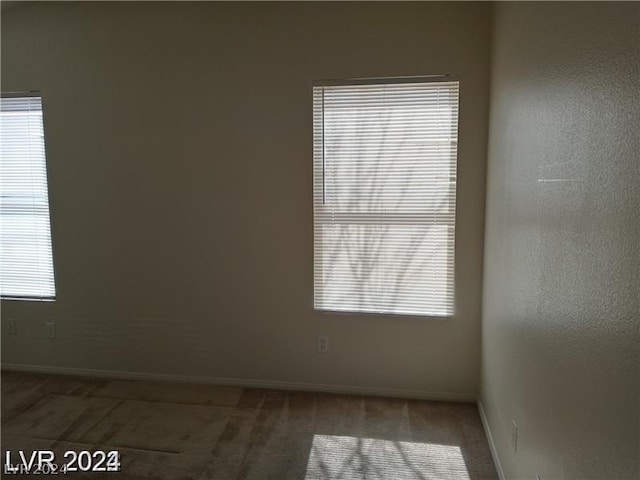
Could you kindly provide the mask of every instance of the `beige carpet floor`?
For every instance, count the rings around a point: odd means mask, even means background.
[[[468,404],[303,392],[293,392],[204,385],[115,380],[7,372],[1,372],[2,459],[7,451],[53,450],[60,460],[65,451],[119,450],[121,462],[121,473],[70,473],[66,477],[175,480],[184,479],[365,480],[404,480],[411,479],[474,480],[497,479],[476,406]]]

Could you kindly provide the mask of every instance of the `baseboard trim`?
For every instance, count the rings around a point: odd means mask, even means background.
[[[494,441],[492,433],[482,404],[481,399],[477,399],[477,404],[481,420],[485,433],[489,446],[492,457],[500,480],[506,480]]]
[[[468,394],[433,392],[398,389],[390,389],[370,387],[280,381],[218,377],[173,375],[142,372],[131,372],[38,365],[3,363],[0,368],[4,371],[11,371],[37,373],[44,373],[130,380],[146,380],[185,383],[214,384],[216,385],[286,390],[311,391],[329,393],[395,397],[430,400],[474,403],[478,400],[476,394]]]

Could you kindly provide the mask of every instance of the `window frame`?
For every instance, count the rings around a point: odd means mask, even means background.
[[[52,274],[52,279],[53,295],[49,296],[35,295],[4,295],[0,288],[0,300],[5,301],[54,302],[58,299],[57,276],[55,246],[53,228],[52,202],[49,161],[46,130],[45,99],[40,90],[27,90],[23,91],[4,91],[0,92],[0,99],[23,98],[39,98],[41,107],[44,168],[45,171],[44,180],[46,184],[46,192],[48,216],[50,240],[50,250]],[[0,181],[2,181],[2,173],[0,167]],[[3,228],[0,221],[0,229]],[[0,197],[0,204],[2,199]]]
[[[456,310],[456,231],[458,203],[458,178],[457,174],[459,158],[460,110],[460,80],[458,74],[443,74],[441,75],[430,75],[395,77],[370,77],[343,79],[314,80],[312,84],[313,112],[312,116],[313,134],[313,173],[312,177],[313,205],[313,308],[316,312],[355,315],[370,315],[439,318],[451,318],[455,316]],[[450,306],[445,313],[411,313],[388,311],[373,309],[345,309],[319,306],[317,287],[318,266],[316,262],[318,258],[316,241],[317,234],[316,229],[318,210],[326,209],[325,204],[326,187],[325,182],[326,161],[324,150],[324,118],[325,112],[324,95],[322,101],[322,182],[322,204],[318,205],[316,189],[316,172],[317,168],[316,161],[317,150],[316,139],[316,114],[315,93],[317,87],[328,87],[378,85],[393,85],[423,83],[437,83],[440,82],[455,82],[457,88],[455,127],[455,137],[451,143],[455,143],[455,154],[452,161],[455,173],[454,192],[450,197],[453,201],[452,245],[450,250],[451,270]],[[366,212],[363,217],[379,218],[380,214]]]

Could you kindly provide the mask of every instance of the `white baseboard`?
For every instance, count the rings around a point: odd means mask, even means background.
[[[153,373],[117,371],[64,367],[20,364],[3,363],[1,369],[7,371],[12,371],[69,375],[117,379],[165,381],[174,382],[208,384],[254,388],[324,392],[329,393],[350,394],[421,399],[428,400],[475,403],[477,399],[476,394],[467,394],[435,392],[355,386],[264,380],[198,376],[170,375]]]
[[[480,416],[485,432],[493,460],[500,480],[506,480],[494,441],[493,437],[482,403],[478,398],[477,403]]]

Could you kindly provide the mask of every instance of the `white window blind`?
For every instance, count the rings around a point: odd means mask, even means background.
[[[314,307],[322,310],[436,316],[451,316],[454,308],[454,245],[459,86],[451,77],[316,83],[313,89],[314,141]]]
[[[37,299],[55,299],[55,292],[48,196],[42,108],[40,96],[2,96],[0,104],[0,295],[4,298]]]

